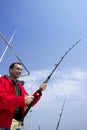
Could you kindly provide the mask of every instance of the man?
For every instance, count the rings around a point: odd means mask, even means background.
[[[32,104],[35,105],[37,103],[40,98],[42,94],[42,93],[39,94],[38,92],[40,88],[41,88],[43,92],[46,88],[47,83],[46,85],[46,83],[42,83],[39,89],[32,95],[28,95],[28,94],[24,88],[23,86],[23,82],[19,81],[18,79],[20,76],[22,72],[22,67],[21,63],[17,62],[16,62],[12,64],[11,64],[9,68],[9,76],[5,75],[0,77],[0,130],[7,130],[11,127],[12,119],[20,121],[22,115],[24,114],[25,108],[26,107],[31,103],[34,98],[34,96],[36,96],[38,94],[37,100]]]

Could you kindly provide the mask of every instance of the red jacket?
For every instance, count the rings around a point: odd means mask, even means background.
[[[28,94],[20,82],[18,82],[18,84],[21,90],[21,96],[16,96],[15,89],[11,80],[7,78],[5,77],[7,76],[4,76],[0,77],[0,128],[10,128],[11,123],[13,118],[14,110],[16,107],[21,107],[21,113],[23,114],[25,109],[24,98],[24,96]],[[39,95],[37,100],[36,101],[33,105],[35,105],[39,99],[40,99],[41,95]],[[34,96],[38,93],[38,89],[33,95]]]

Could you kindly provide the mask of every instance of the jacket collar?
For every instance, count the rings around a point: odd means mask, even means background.
[[[16,83],[21,83],[23,86],[25,82],[22,80],[16,80]],[[8,79],[10,81],[12,81],[10,77],[11,76],[5,75],[3,76]]]

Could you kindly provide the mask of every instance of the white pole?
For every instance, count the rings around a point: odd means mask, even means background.
[[[14,50],[5,38],[0,31],[0,36],[3,40],[8,46],[12,52],[19,61],[23,66],[27,72],[27,74],[25,75],[20,75],[23,76],[29,76],[30,73],[26,67],[18,56]]]
[[[0,63],[1,62],[9,46],[7,45],[0,59]],[[16,28],[11,37],[8,43],[9,44],[10,44],[17,30],[17,28]]]
[[[31,114],[32,110],[30,110],[30,124],[29,122],[30,126],[29,124],[29,130],[31,130],[32,122]]]

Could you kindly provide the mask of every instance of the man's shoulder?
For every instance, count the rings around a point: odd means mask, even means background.
[[[7,76],[6,75],[2,75],[0,78],[0,80],[4,80],[2,81],[8,80]]]
[[[0,79],[6,78],[5,77],[5,75],[0,75]]]
[[[2,83],[6,82],[7,79],[6,79],[5,75],[1,76],[0,77],[0,83]]]

